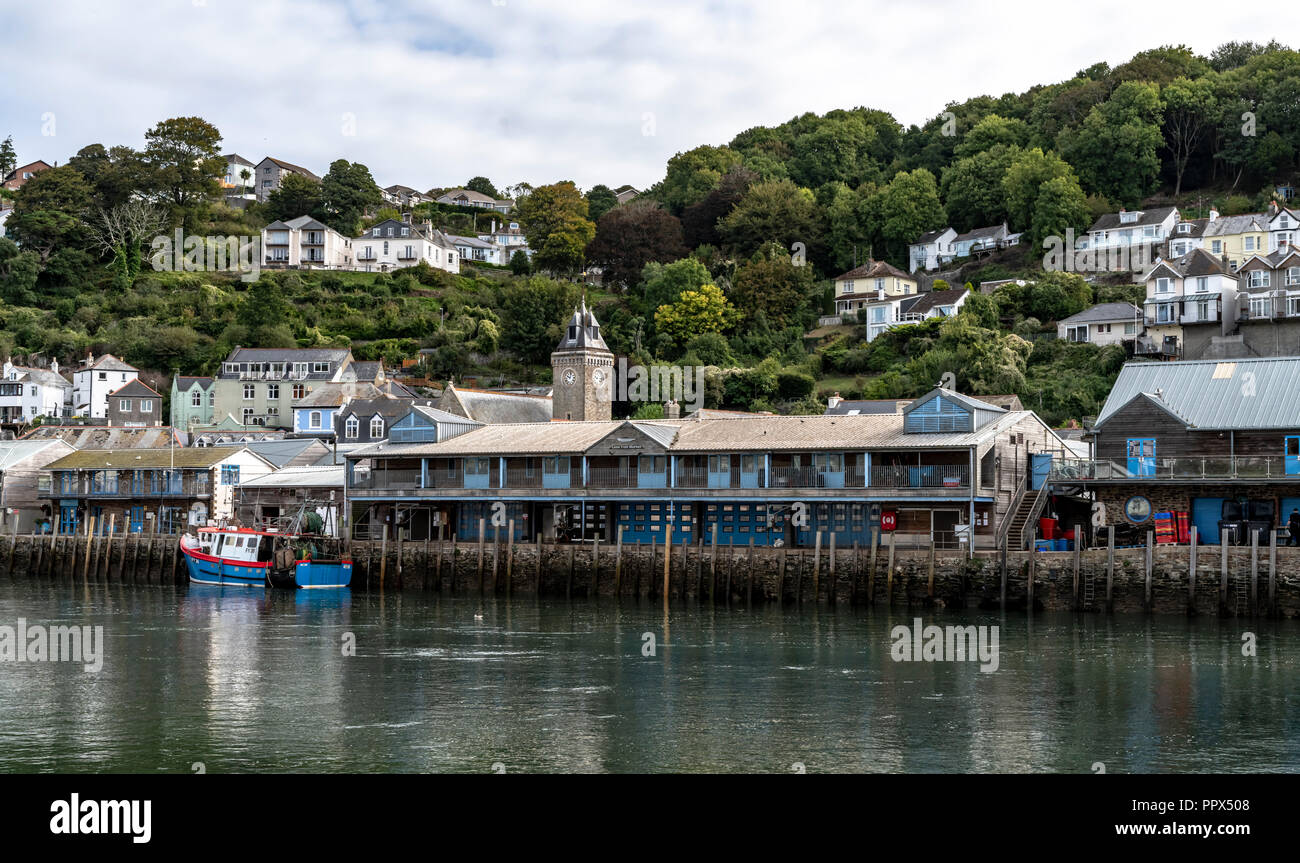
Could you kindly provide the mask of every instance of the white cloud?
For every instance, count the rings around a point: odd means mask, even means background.
[[[1064,79],[1098,60],[1119,63],[1145,47],[1182,42],[1205,54],[1230,38],[1267,41],[1272,33],[1207,12],[1111,0],[1057,8],[1034,2],[737,2],[553,0],[175,0],[142,4],[101,0],[67,0],[55,15],[45,6],[24,6],[3,14],[7,65],[22,83],[0,91],[0,135],[13,132],[20,159],[64,160],[86,143],[143,145],[143,131],[165,117],[198,114],[222,129],[226,147],[254,160],[271,154],[323,173],[336,157],[365,163],[381,185],[446,186],[483,173],[499,185],[572,179],[582,186],[654,183],[672,154],[704,143],[724,143],[749,126],[778,123],[798,114],[864,105],[889,111],[904,124],[919,123],[943,110],[945,103]],[[55,113],[57,137],[41,137],[42,114]],[[355,116],[356,136],[343,135],[345,115]]]

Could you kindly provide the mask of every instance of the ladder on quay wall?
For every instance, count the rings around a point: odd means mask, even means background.
[[[1249,577],[1246,575],[1238,575],[1235,579],[1234,611],[1237,616],[1241,616],[1249,613],[1250,609],[1250,592]]]
[[[1082,593],[1081,608],[1087,610],[1092,610],[1095,606],[1095,579],[1090,569],[1082,573],[1083,584],[1082,585]]]

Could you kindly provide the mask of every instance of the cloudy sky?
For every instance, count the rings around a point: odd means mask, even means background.
[[[143,145],[143,131],[162,118],[198,114],[222,130],[225,148],[255,161],[270,154],[321,173],[339,156],[368,165],[380,185],[452,186],[482,173],[499,185],[572,179],[581,186],[634,184],[642,189],[660,179],[669,156],[703,143],[721,144],[753,125],[778,123],[798,114],[864,105],[887,110],[905,124],[924,122],[950,102],[1065,79],[1095,61],[1121,62],[1139,50],[1161,44],[1184,43],[1204,54],[1229,39],[1269,40],[1276,31],[1255,19],[1181,6],[1106,0],[1057,7],[1037,1],[912,0],[908,2],[673,0],[51,0],[32,5],[0,0],[9,85],[0,89],[0,137],[12,133],[20,160],[64,161],[87,143]]]

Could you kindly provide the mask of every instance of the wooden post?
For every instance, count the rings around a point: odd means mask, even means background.
[[[571,593],[576,561],[576,544],[570,542],[569,545],[570,550],[569,557],[568,575],[566,581],[566,590],[565,592],[566,600],[571,598]],[[653,555],[653,546],[652,548],[652,557]]]
[[[813,572],[813,585],[814,595],[813,599],[814,603],[819,601],[819,580],[820,570],[822,533],[819,528],[815,533]]]
[[[1196,526],[1192,524],[1190,534],[1190,540],[1188,557],[1189,573],[1188,604],[1188,612],[1194,612],[1195,608],[1196,572],[1197,543],[1198,539]]]
[[[871,535],[871,547],[870,554],[869,575],[867,589],[867,597],[868,605],[874,604],[874,585],[876,577],[877,567],[877,560],[879,533],[878,528],[872,528]]]
[[[679,592],[679,596],[682,601],[687,600],[688,590],[688,553],[691,537],[683,535],[681,544],[681,559],[680,563],[681,579],[681,584]]]
[[[38,577],[41,575],[45,554],[44,547],[33,534],[31,549],[29,555],[28,568],[32,570],[31,575]],[[53,540],[50,547],[51,551],[49,557],[53,560]],[[32,567],[33,557],[35,561],[35,568]],[[57,531],[51,536],[57,536]],[[52,563],[50,566],[52,573]]]
[[[752,596],[754,577],[754,539],[752,534],[749,539],[749,547],[746,562],[747,577],[746,590],[746,607],[749,608],[752,604]]]
[[[1075,538],[1073,543],[1074,547],[1073,565],[1074,569],[1073,587],[1074,589],[1074,600],[1073,604],[1076,609],[1079,607],[1079,589],[1081,570],[1081,540],[1082,534],[1081,527],[1076,524],[1074,531]]]
[[[936,543],[933,533],[930,539],[928,561],[927,592],[927,596],[932,600],[934,595],[935,567]]]
[[[724,603],[729,606],[732,595],[733,576],[736,556],[736,548],[734,543],[728,543],[728,550],[729,558],[725,582]]]
[[[403,537],[403,533],[400,527],[395,524],[394,536],[396,556],[396,586],[399,590],[403,585],[403,548],[404,544]]]
[[[118,580],[120,583],[125,581],[125,576],[127,548],[130,535],[129,528],[129,520],[126,521],[127,526],[124,530],[118,562]]]
[[[449,594],[454,596],[456,588],[457,560],[457,547],[458,539],[457,535],[453,533],[450,538],[450,546],[449,551],[450,555],[448,563],[449,569]]]
[[[1004,538],[1000,548],[1000,596],[999,607],[1004,610],[1006,606],[1006,600],[1008,573],[1007,560],[1007,547],[1009,540],[1009,536]]]
[[[887,587],[887,593],[886,597],[887,607],[892,605],[892,584],[894,576],[895,562],[895,545],[893,541],[893,535],[891,534],[890,538],[888,560]]]
[[[1114,568],[1115,527],[1113,524],[1108,526],[1107,553],[1107,572],[1106,595],[1106,604],[1108,613],[1112,610],[1112,599]]]
[[[86,542],[85,557],[83,564],[83,582],[87,580],[90,566],[92,544],[95,534],[95,529],[97,518],[94,516],[90,516],[88,522],[87,538]]]
[[[11,534],[11,540],[8,551],[6,572],[8,577],[13,577],[14,563],[17,540],[17,534],[18,518],[16,515],[13,522]],[[37,543],[34,537],[33,544]]]
[[[1226,603],[1228,592],[1228,574],[1229,570],[1228,551],[1227,533],[1226,529],[1221,529],[1220,534],[1221,556],[1221,574],[1219,592],[1219,602],[1221,607]]]
[[[1036,544],[1031,544],[1029,551],[1029,561],[1027,581],[1027,612],[1032,615],[1034,608],[1033,602],[1034,586],[1034,582],[1036,577],[1037,555],[1037,551]]]
[[[540,596],[542,587],[543,563],[543,536],[539,527],[536,540],[537,549],[535,594]]]
[[[150,581],[152,569],[152,550],[158,522],[157,513],[155,513],[155,517],[150,523],[150,529],[149,538],[146,549],[146,557],[145,578],[147,584]]]
[[[781,549],[780,564],[780,570],[778,596],[778,602],[782,604],[785,600],[785,591],[787,572],[788,546],[783,545]]]
[[[508,521],[507,549],[506,568],[506,595],[508,599],[511,596],[512,590],[513,539],[514,529],[514,519]]]
[[[486,518],[479,518],[479,524],[477,554],[477,572],[479,591],[481,597],[484,592],[484,582],[485,574],[484,563]]]
[[[802,588],[802,582],[804,571],[804,562],[806,555],[803,549],[798,549],[797,564],[798,568],[795,581],[796,604],[801,606],[803,593]]]
[[[110,515],[109,527],[106,544],[106,550],[103,556],[103,579],[106,583],[108,580],[112,554],[113,541],[115,530],[116,512]],[[99,569],[97,560],[96,575],[98,580],[98,573]]]
[[[132,560],[130,570],[131,581],[133,584],[138,582],[138,560],[141,543],[143,539],[142,533],[137,533],[135,542],[132,551]],[[72,554],[75,560],[75,546]]]
[[[423,556],[421,560],[421,590],[426,592],[429,588],[429,579],[430,561],[429,557],[430,549],[430,539],[427,530],[423,545]]]
[[[385,583],[387,556],[386,552],[388,536],[388,525],[384,524],[382,528],[381,537],[379,580],[379,587],[382,592]]]
[[[499,525],[494,524],[494,532],[492,553],[493,555],[492,578],[492,592],[495,596],[498,591],[500,546]]]
[[[435,548],[434,571],[436,591],[441,592],[442,588],[441,569],[443,549],[443,542],[441,536],[436,542]]]
[[[593,538],[591,589],[591,598],[598,598],[599,592],[600,543],[600,536],[598,535]]]
[[[716,521],[711,527],[711,544],[709,574],[709,600],[713,602],[715,594],[716,578],[717,538],[718,527]]]
[[[1252,530],[1251,567],[1250,600],[1250,605],[1252,613],[1256,608],[1259,569],[1258,550],[1258,530]]]
[[[170,575],[171,581],[174,585],[176,582],[176,571],[178,563],[178,559],[180,555],[179,546],[180,535],[178,533],[177,540],[177,547],[172,549]]]
[[[616,531],[615,571],[614,586],[614,594],[616,598],[621,597],[621,581],[623,538],[624,525],[618,524]]]
[[[1148,611],[1153,610],[1152,597],[1153,560],[1154,532],[1148,531],[1145,553],[1145,603]]]
[[[1277,549],[1278,529],[1271,530],[1270,543],[1269,572],[1268,599],[1268,606],[1269,614],[1273,612],[1275,600],[1277,569]]]
[[[673,525],[670,521],[666,526],[665,552],[664,556],[662,597],[666,600],[669,596],[670,592],[670,577]]]
[[[828,602],[831,606],[835,604],[836,570],[836,535],[832,530],[829,534],[828,563]]]

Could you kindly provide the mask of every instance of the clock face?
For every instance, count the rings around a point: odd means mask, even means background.
[[[564,373],[564,380],[566,384],[572,386],[576,381],[577,377],[574,370],[570,369]]]
[[[605,371],[598,369],[593,372],[593,380],[595,384],[599,385],[603,383],[605,379]]]
[[[1149,519],[1151,515],[1151,505],[1148,499],[1140,495],[1129,498],[1125,505],[1125,515],[1131,521],[1137,523],[1142,523]]]

